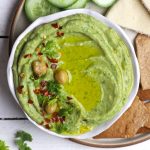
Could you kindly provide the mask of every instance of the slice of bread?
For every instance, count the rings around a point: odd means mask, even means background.
[[[118,0],[118,2],[109,10],[107,14],[106,13],[107,18],[123,27],[134,30],[134,31],[146,34],[150,36],[150,15],[148,11],[147,11],[143,5],[140,0]]]
[[[148,120],[145,124],[145,127],[150,128],[150,102],[148,103],[145,104],[145,105],[148,111],[149,115],[148,116]]]
[[[138,94],[136,95],[138,95],[140,100],[145,101],[146,100],[150,100],[150,89],[146,90],[139,89]]]
[[[141,82],[142,88],[143,90],[147,90],[150,89],[150,37],[146,36],[147,35],[138,34],[135,40],[137,55],[139,63],[141,76]]]
[[[150,0],[141,0],[146,9],[150,12]]]

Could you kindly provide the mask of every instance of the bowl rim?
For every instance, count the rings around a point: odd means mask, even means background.
[[[12,94],[16,101],[22,109],[26,116],[31,122],[42,130],[52,135],[53,135],[64,138],[72,138],[83,139],[92,137],[102,132],[110,127],[114,122],[118,120],[125,111],[129,108],[133,101],[137,93],[139,85],[140,78],[140,74],[138,61],[135,54],[134,48],[131,42],[125,32],[116,24],[112,22],[105,17],[100,14],[99,13],[89,9],[75,9],[71,10],[68,10],[60,12],[50,15],[42,17],[41,17],[36,20],[30,25],[19,35],[14,44],[11,52],[7,67],[7,78],[9,87]],[[36,27],[45,23],[51,22],[58,19],[72,15],[74,15],[75,14],[86,14],[92,16],[105,24],[109,27],[114,29],[120,36],[126,44],[129,50],[130,55],[131,57],[133,68],[134,80],[134,84],[132,90],[132,91],[129,96],[128,100],[124,106],[121,111],[116,114],[115,114],[113,118],[100,125],[91,131],[88,132],[80,135],[74,136],[76,135],[71,136],[65,135],[61,135],[54,132],[46,129],[37,123],[29,117],[21,106],[17,97],[16,96],[14,86],[13,78],[12,67],[14,59],[15,51],[17,47],[20,42],[28,32],[29,32],[36,28]]]

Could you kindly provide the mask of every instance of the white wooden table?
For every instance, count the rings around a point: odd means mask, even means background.
[[[77,150],[75,149],[85,150],[98,149],[81,145],[72,142],[66,139],[63,139],[52,136],[40,130],[29,122],[20,108],[13,98],[10,92],[7,84],[6,71],[7,64],[8,58],[8,51],[9,33],[9,29],[14,10],[18,1],[19,0],[0,0],[0,138],[1,140],[5,140],[8,145],[10,146],[10,150],[17,150],[17,148],[14,143],[14,136],[17,130],[23,130],[28,132],[32,134],[33,138],[33,142],[29,144],[32,148],[34,150]],[[128,147],[122,148],[118,148],[121,150],[146,150],[150,149],[150,139],[149,141],[143,142],[143,143]]]

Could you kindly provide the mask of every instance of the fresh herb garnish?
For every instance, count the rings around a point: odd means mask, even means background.
[[[31,150],[31,148],[24,142],[28,141],[31,142],[32,140],[32,136],[28,133],[24,131],[18,131],[16,134],[16,138],[15,142],[18,146],[19,150]]]
[[[9,150],[9,148],[6,144],[5,141],[0,140],[0,150]]]
[[[47,88],[49,92],[53,94],[58,95],[60,94],[61,87],[62,86],[55,81],[49,81],[47,85]]]
[[[49,97],[41,95],[40,93],[37,97],[38,97],[38,101],[41,107],[42,105],[42,107],[50,100]]]
[[[59,53],[56,51],[60,48],[57,42],[55,41],[48,41],[45,46],[45,47],[42,48],[41,53],[48,55],[50,58],[58,58],[59,57]]]

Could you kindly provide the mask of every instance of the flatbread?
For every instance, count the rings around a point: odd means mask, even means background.
[[[150,102],[148,103],[145,104],[145,105],[148,111],[149,115],[148,116],[148,120],[145,124],[144,126],[148,128],[150,128]]]
[[[141,79],[141,83],[143,91],[144,90],[150,89],[150,37],[146,36],[147,35],[138,34],[138,35],[135,40],[136,47],[137,51],[137,55],[140,67]],[[149,23],[149,27],[150,29],[150,25]]]
[[[137,94],[140,100],[144,101],[145,100],[150,100],[150,89],[146,90],[139,89],[138,94]]]
[[[150,133],[150,128],[143,127],[139,129],[137,133],[137,134]]]
[[[119,0],[111,7],[106,15],[107,18],[121,26],[135,31],[139,33],[144,33],[142,34],[150,35],[150,16],[149,12],[145,8],[141,2],[140,0]]]
[[[141,0],[146,9],[150,12],[150,0]]]
[[[135,135],[140,128],[144,126],[145,123],[148,119],[148,113],[146,108],[143,102],[138,99],[140,98],[136,97],[131,107],[123,114],[121,118],[108,129],[100,134],[94,137],[94,139],[105,138],[129,138],[135,136]]]

